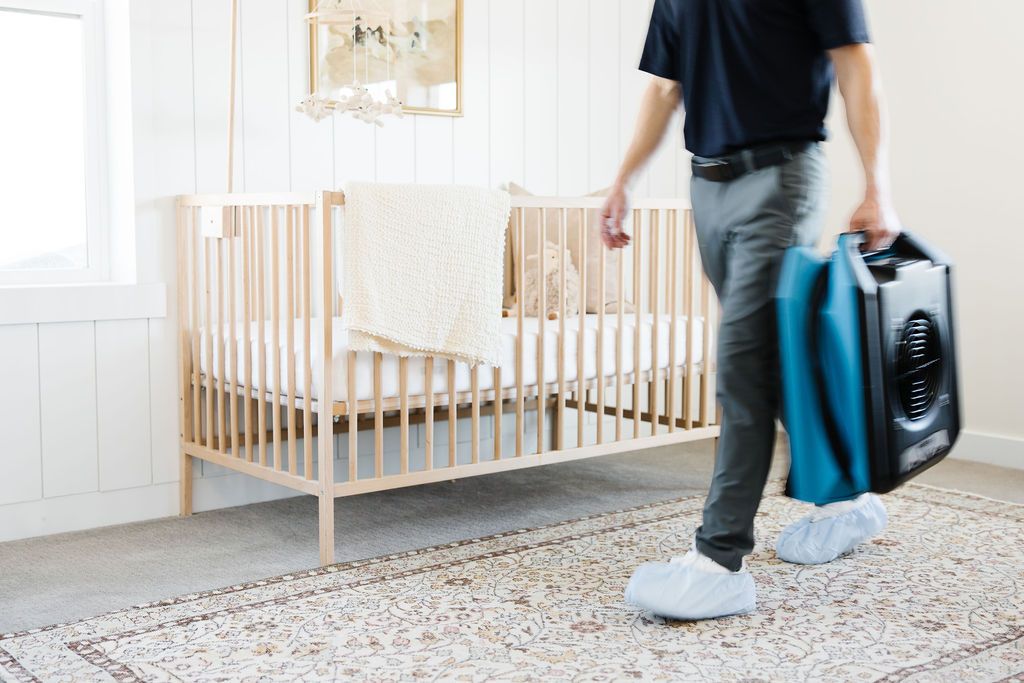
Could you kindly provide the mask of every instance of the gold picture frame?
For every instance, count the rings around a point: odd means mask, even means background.
[[[459,117],[463,116],[463,49],[464,29],[463,0],[450,0],[453,5],[455,21],[455,39],[453,47],[455,96],[455,106],[451,108],[437,108],[426,106],[419,106],[414,102],[403,102],[404,113],[412,114]],[[316,17],[320,0],[308,0],[309,16],[309,75],[308,86],[310,95],[319,91],[321,53],[321,27]],[[327,106],[333,109],[333,103],[328,101]],[[401,88],[399,88],[399,99],[401,99]]]

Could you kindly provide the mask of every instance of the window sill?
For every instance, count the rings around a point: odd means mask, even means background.
[[[22,286],[0,286],[0,324],[20,324],[133,319],[164,318],[167,314],[166,284],[160,283],[140,284],[101,283],[89,284]]]

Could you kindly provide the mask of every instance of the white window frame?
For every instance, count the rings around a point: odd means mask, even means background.
[[[85,186],[86,214],[87,265],[83,268],[0,271],[0,286],[92,283],[108,280],[110,276],[110,234],[109,230],[107,136],[103,0],[0,0],[0,12],[10,11],[78,17],[81,22],[84,112]],[[60,201],[61,188],[53,187],[54,201]]]

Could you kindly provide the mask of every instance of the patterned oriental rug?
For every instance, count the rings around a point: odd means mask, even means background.
[[[693,497],[301,573],[165,600],[78,622],[0,636],[0,679],[15,681],[509,680],[576,680],[981,681],[1024,680],[1024,507],[924,486],[909,485],[886,498],[892,524],[883,535],[852,554],[827,566],[801,567],[779,562],[770,546],[781,528],[806,510],[775,491],[763,502],[758,525],[761,542],[750,562],[759,593],[759,611],[753,615],[697,623],[663,622],[624,605],[623,586],[637,562],[684,553],[699,522],[702,497]]]

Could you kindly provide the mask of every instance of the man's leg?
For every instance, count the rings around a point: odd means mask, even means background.
[[[751,552],[754,542],[753,523],[769,470],[774,446],[779,395],[778,355],[774,295],[784,249],[794,242],[794,218],[778,184],[776,169],[768,169],[721,186],[706,188],[707,181],[694,181],[694,202],[701,253],[721,301],[722,317],[719,331],[717,394],[723,413],[713,479],[705,507],[703,524],[697,532],[696,547],[701,553],[734,572],[742,568],[742,558]]]
[[[719,398],[724,410],[722,431],[711,490],[705,509],[704,522],[696,538],[697,550],[667,562],[646,563],[635,571],[626,589],[626,601],[663,616],[682,619],[698,619],[751,612],[756,606],[754,581],[742,568],[742,559],[753,547],[753,522],[771,461],[779,391],[774,295],[782,254],[789,245],[814,243],[821,228],[818,212],[823,203],[824,160],[816,146],[786,164],[752,173],[726,184],[694,179],[691,193],[703,265],[722,302],[723,316],[719,338]]]

